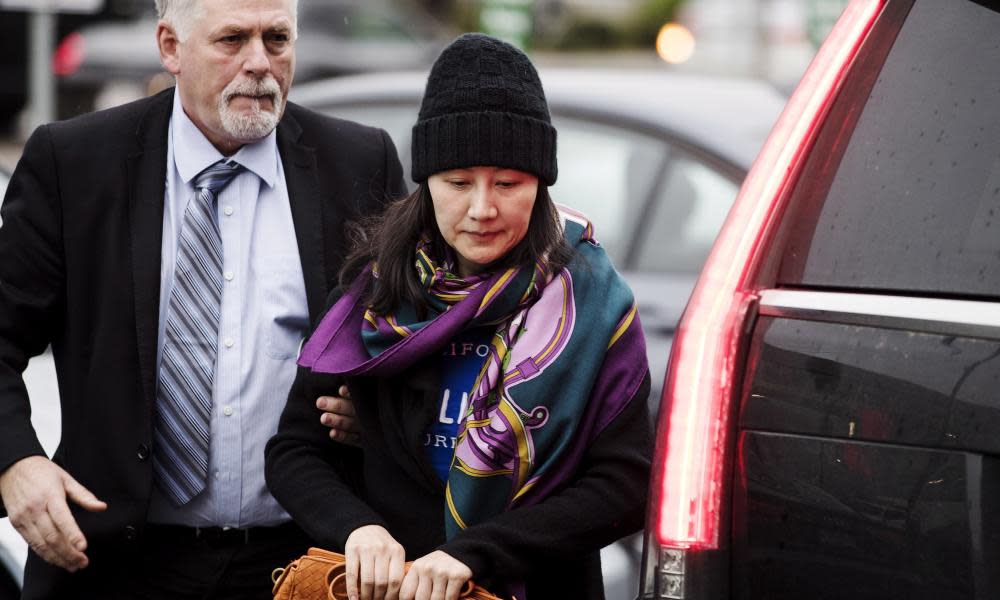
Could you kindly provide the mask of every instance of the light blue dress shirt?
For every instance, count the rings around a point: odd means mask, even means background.
[[[275,131],[265,138],[242,148],[231,158],[246,167],[218,196],[218,219],[224,252],[223,275],[224,283],[210,431],[209,474],[206,490],[185,506],[176,508],[155,484],[149,514],[150,522],[196,526],[252,527],[280,524],[290,518],[267,491],[264,478],[264,446],[275,431],[295,374],[298,349],[309,327],[306,293],[284,174],[276,142]],[[176,93],[169,128],[162,247],[157,365],[159,366],[180,230],[187,202],[194,196],[193,177],[223,157],[182,110]]]

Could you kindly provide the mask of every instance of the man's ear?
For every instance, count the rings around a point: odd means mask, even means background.
[[[176,76],[180,73],[180,41],[172,25],[164,20],[160,20],[157,25],[156,34],[157,42],[161,63],[167,71]]]

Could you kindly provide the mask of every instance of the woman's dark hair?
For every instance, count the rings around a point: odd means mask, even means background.
[[[411,304],[421,312],[426,306],[423,288],[418,280],[415,265],[417,245],[422,234],[427,233],[431,237],[430,252],[434,260],[440,260],[450,251],[438,228],[431,196],[426,184],[421,184],[412,194],[390,204],[381,215],[355,225],[350,233],[351,250],[340,272],[340,284],[345,287],[373,260],[378,264],[378,276],[365,301],[375,312],[383,314],[390,312],[405,304]],[[489,267],[495,269],[517,266],[532,268],[538,256],[548,255],[548,270],[553,273],[565,267],[572,258],[572,250],[564,239],[559,216],[546,186],[540,184],[525,237],[502,258]]]

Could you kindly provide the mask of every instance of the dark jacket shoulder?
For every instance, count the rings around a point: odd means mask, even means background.
[[[173,99],[173,87],[155,95],[110,108],[85,114],[45,126],[56,147],[61,150],[72,150],[78,148],[94,156],[104,150],[133,148],[137,142],[149,141],[152,133],[152,140],[165,144]]]

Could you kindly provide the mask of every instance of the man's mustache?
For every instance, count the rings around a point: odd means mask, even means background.
[[[280,87],[274,78],[270,77],[260,80],[245,80],[232,83],[224,89],[222,96],[224,102],[228,104],[234,96],[245,96],[257,98],[266,97],[270,97],[273,104],[277,104],[277,99],[280,94]]]

